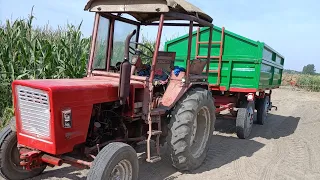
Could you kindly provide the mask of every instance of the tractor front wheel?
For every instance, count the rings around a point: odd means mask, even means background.
[[[167,138],[168,148],[172,158],[173,166],[180,170],[191,170],[195,169],[201,165],[205,158],[208,149],[208,145],[212,136],[214,128],[215,118],[215,110],[214,101],[211,92],[205,89],[201,88],[196,88],[188,91],[184,96],[177,104],[172,113],[172,117],[169,126],[169,130]]]
[[[100,151],[95,159],[88,175],[87,180],[100,180],[104,179],[113,180],[138,180],[139,167],[138,158],[136,152],[132,147],[125,143],[115,142],[116,143],[111,143],[106,146]]]
[[[32,171],[24,170],[22,166],[20,166],[20,154],[17,147],[17,139],[16,132],[13,132],[11,127],[10,126],[6,126],[0,133],[0,174],[3,178],[11,180],[21,180],[31,178],[36,176],[40,174],[44,171],[46,167],[45,165],[39,168],[31,170]]]
[[[255,104],[253,101],[247,101],[249,102],[245,102],[238,110],[236,121],[236,131],[237,135],[240,139],[244,139],[248,138],[251,133],[254,120],[254,116]]]

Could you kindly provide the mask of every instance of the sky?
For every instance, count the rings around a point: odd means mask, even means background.
[[[223,26],[228,30],[249,38],[253,40],[258,40],[266,43],[285,57],[285,68],[301,71],[304,65],[310,64],[314,64],[318,72],[320,72],[320,0],[270,0],[266,1],[244,0],[187,0],[197,6],[212,17],[214,19],[213,24],[220,27]],[[48,24],[54,29],[58,27],[65,27],[68,22],[76,25],[82,23],[82,31],[85,36],[91,36],[93,23],[94,14],[83,10],[87,0],[57,0],[53,1],[33,0],[0,0],[0,20],[2,23],[8,19],[13,20],[17,18],[26,18],[34,5],[33,11],[36,18],[34,21],[34,26],[43,26]],[[185,34],[189,30],[186,28],[178,28],[172,29],[164,28],[164,34],[163,41]],[[142,32],[148,39],[155,39],[157,28],[142,28]]]

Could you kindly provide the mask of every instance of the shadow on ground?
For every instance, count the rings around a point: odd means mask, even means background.
[[[57,169],[47,168],[45,172],[39,176],[31,179],[29,180],[33,180],[52,179],[59,179],[82,180],[86,180],[86,173],[82,172],[83,171],[89,171],[87,170],[83,170],[76,167],[68,166],[66,167],[65,167]]]
[[[265,145],[254,140],[257,137],[268,139],[276,139],[288,136],[294,133],[301,118],[279,116],[270,114],[267,122],[264,126],[258,125],[254,125],[254,127],[250,137],[246,140],[239,139],[235,137],[235,119],[224,119],[218,118],[216,122],[215,130],[215,135],[212,137],[206,159],[202,166],[191,172],[179,172],[174,168],[172,166],[170,157],[166,152],[166,147],[163,147],[162,152],[164,153],[162,156],[162,161],[152,164],[145,162],[145,155],[143,154],[139,156],[140,167],[139,176],[139,180],[163,180],[161,179],[170,180],[175,179],[181,175],[181,173],[194,174],[200,173],[218,168],[242,157],[250,157]],[[55,169],[47,171],[40,176],[33,180],[44,179],[86,179],[85,175],[89,170],[80,171],[74,167],[67,167],[60,169]]]
[[[279,138],[288,136],[294,133],[297,127],[300,120],[300,117],[296,117],[288,116],[289,117],[272,114],[269,114],[266,123],[263,125],[254,124],[252,132],[249,138],[250,139],[257,137],[260,137],[268,139],[277,139]],[[228,118],[222,119],[224,118],[218,118],[216,122],[215,130],[220,133],[232,134],[236,134],[236,130],[235,119]]]
[[[215,169],[232,162],[242,157],[250,157],[265,145],[254,140],[257,137],[268,139],[276,139],[288,136],[294,133],[298,125],[300,118],[275,115],[269,114],[268,121],[265,125],[254,125],[250,138],[245,140],[235,137],[236,132],[235,119],[226,119],[218,118],[216,122],[215,129],[216,129],[215,134],[212,138],[205,162],[197,169],[191,172],[177,172],[177,170],[171,166],[171,161],[168,153],[163,156],[164,160],[155,164],[150,164],[142,162],[140,164],[140,180],[146,180],[148,179],[159,180],[163,179],[168,180],[175,179],[181,175],[181,173],[188,174],[196,174]]]

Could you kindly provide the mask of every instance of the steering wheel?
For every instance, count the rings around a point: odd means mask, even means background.
[[[143,56],[149,59],[152,59],[153,57],[146,54],[141,51],[143,50],[137,49],[132,48],[134,47],[129,46],[130,50],[129,49],[130,54],[134,55],[137,51],[139,54],[139,55]],[[153,50],[144,44],[136,42],[130,42],[130,44],[133,44],[141,46],[145,48],[152,54],[154,53]]]

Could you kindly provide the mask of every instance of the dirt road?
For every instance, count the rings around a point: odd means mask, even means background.
[[[189,173],[182,173],[178,172],[172,167],[168,156],[164,155],[164,160],[155,164],[151,164],[145,163],[143,158],[141,158],[140,169],[140,180],[157,180],[163,179],[170,180],[174,179],[199,180],[213,179],[228,180],[251,180],[258,180],[309,179],[320,180],[320,93],[313,93],[301,91],[293,91],[289,89],[282,88],[275,91],[273,97],[273,103],[278,106],[278,111],[273,110],[268,118],[267,124],[263,126],[255,125],[249,140],[239,140],[234,133],[235,129],[235,120],[217,119],[215,134],[210,144],[210,147],[206,161],[200,168],[193,172]],[[46,179],[86,179],[87,170],[78,171],[75,167],[67,167],[62,169],[58,168],[48,168],[44,174],[33,180]]]

